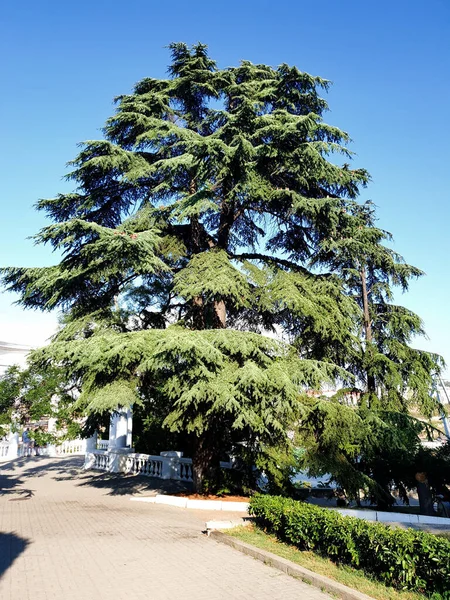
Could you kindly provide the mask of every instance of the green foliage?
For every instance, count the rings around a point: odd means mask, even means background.
[[[20,385],[19,380],[20,368],[17,366],[12,366],[7,369],[5,373],[0,379],[0,438],[7,433],[7,426],[10,425],[15,402],[20,392]]]
[[[185,268],[175,275],[173,289],[176,294],[188,300],[201,297],[204,302],[226,299],[234,306],[246,306],[249,302],[250,288],[246,278],[239,270],[235,268],[223,250],[211,250],[194,255]]]
[[[0,400],[2,409],[2,420],[4,424],[16,426],[20,424],[27,424],[51,417],[56,418],[58,428],[62,430],[72,427],[72,433],[79,430],[79,425],[74,425],[74,420],[82,416],[74,410],[74,399],[66,374],[62,368],[49,364],[42,366],[32,361],[25,370],[16,366],[9,368],[6,373],[0,380]],[[44,434],[41,430],[37,430],[38,437]]]
[[[153,300],[156,285],[169,267],[164,297],[155,304],[165,317],[177,306],[187,316],[191,310],[189,299],[195,294],[214,298],[225,293],[232,303],[244,307],[248,296],[247,284],[220,252],[201,254],[210,248],[227,252],[257,245],[286,250],[279,233],[267,238],[266,231],[282,231],[306,257],[315,229],[337,203],[336,196],[352,197],[369,178],[364,170],[350,170],[327,161],[327,155],[346,151],[347,134],[321,121],[327,106],[317,90],[328,88],[328,82],[285,65],[275,68],[244,62],[238,67],[218,70],[203,46],[171,45],[172,61],[169,80],[146,79],[137,84],[133,94],[117,97],[118,113],[109,120],[104,131],[107,140],[86,142],[73,164],[74,170],[70,177],[78,187],[78,192],[37,203],[57,223],[44,228],[36,238],[37,243],[50,243],[65,254],[59,265],[41,269],[12,268],[4,270],[4,281],[9,288],[21,294],[23,306],[47,309],[58,307],[84,314],[108,307],[114,298],[135,286],[145,284],[148,302]],[[164,241],[169,237],[178,247],[176,253],[168,256]],[[267,253],[261,259],[281,265],[277,254]],[[138,213],[130,220],[125,219],[132,211]],[[186,301],[180,305],[179,293]]]
[[[322,381],[333,376],[333,366],[300,359],[291,347],[276,340],[252,333],[229,330],[213,330],[191,331],[178,326],[162,330],[148,330],[125,334],[109,333],[71,342],[56,342],[34,353],[33,360],[43,368],[57,361],[62,369],[67,368],[82,381],[83,392],[75,405],[88,412],[112,410],[138,402],[147,402],[156,408],[157,401],[168,407],[164,423],[171,431],[183,431],[200,435],[212,427],[217,419],[225,429],[245,431],[249,429],[262,440],[286,439],[286,424],[300,418],[302,411],[301,389],[320,385]],[[117,378],[121,372],[123,379]]]
[[[257,495],[251,498],[249,512],[258,518],[270,530],[283,540],[296,546],[300,549],[312,550],[337,562],[351,565],[398,589],[410,589],[435,598],[449,598],[450,580],[450,567],[448,559],[450,552],[450,541],[422,532],[389,527],[379,523],[370,523],[362,519],[341,516],[338,512],[298,502],[282,497]]]
[[[411,345],[416,337],[424,334],[422,322],[417,315],[405,308],[392,303],[394,286],[407,290],[410,280],[424,274],[418,269],[405,263],[402,257],[385,244],[393,239],[391,234],[376,227],[374,206],[370,201],[360,206],[351,199],[342,210],[334,212],[335,222],[321,237],[311,258],[311,264],[330,269],[339,277],[347,296],[355,301],[360,310],[353,311],[352,337],[338,344],[306,329],[300,333],[296,343],[308,349],[307,356],[336,363],[354,375],[351,389],[339,391],[332,400],[321,399],[315,403],[301,427],[300,444],[308,448],[303,465],[316,474],[330,473],[351,498],[358,498],[360,489],[383,506],[394,502],[389,490],[394,483],[406,500],[406,489],[415,486],[411,473],[419,463],[420,434],[425,433],[426,425],[407,416],[412,413],[430,417],[436,414],[439,408],[431,393],[434,375],[439,374],[444,364],[441,356],[415,349]]]
[[[347,406],[337,399],[310,399],[295,441],[304,449],[297,462],[297,469],[308,470],[312,476],[321,477],[325,475],[343,489],[348,499],[360,500],[362,495],[384,508],[394,504],[395,500],[391,493],[392,485],[398,490],[403,501],[408,502],[407,491],[415,488],[417,484],[415,477],[417,472],[428,472],[431,489],[436,493],[450,482],[450,462],[446,459],[444,450],[429,450],[422,447],[423,436],[432,437],[435,429],[426,423],[403,412],[369,410],[365,407]]]
[[[315,345],[313,350],[315,358],[323,359],[327,357],[336,360],[354,374],[362,395],[360,402],[369,404],[373,409],[399,411],[417,407],[425,416],[431,416],[436,410],[436,403],[430,396],[434,375],[439,374],[444,364],[440,356],[415,349],[410,345],[415,337],[424,335],[423,324],[418,316],[406,308],[392,304],[394,286],[407,290],[411,279],[422,276],[423,272],[413,266],[406,264],[403,258],[384,243],[392,240],[391,234],[376,227],[375,207],[370,201],[362,205],[349,200],[345,209],[337,213],[337,219],[332,229],[327,231],[320,241],[310,263],[329,268],[339,275],[347,291],[356,301],[361,309],[356,321],[359,332],[359,343],[338,348]]]
[[[29,432],[29,438],[35,441],[35,446],[40,447],[44,447],[50,444],[55,444],[57,440],[56,435],[51,433],[45,432],[40,429],[36,429]],[[70,440],[75,438],[71,437]]]

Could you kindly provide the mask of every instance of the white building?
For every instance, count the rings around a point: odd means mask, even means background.
[[[16,364],[24,368],[26,364],[26,358],[28,354],[33,348],[30,346],[16,344],[0,341],[0,377],[5,372],[7,368]]]

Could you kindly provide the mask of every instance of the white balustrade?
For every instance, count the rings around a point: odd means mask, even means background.
[[[85,454],[86,450],[86,440],[82,439],[77,439],[75,440],[66,440],[60,444],[56,445],[56,456],[76,455]]]
[[[181,458],[177,455],[173,456],[161,456],[132,453],[126,454],[125,467],[125,473],[138,474],[163,479],[172,479],[190,482],[192,481],[192,460],[188,458]]]
[[[189,482],[193,481],[193,476],[192,459],[184,458],[179,459],[179,479],[183,481],[187,481]]]
[[[94,457],[94,462],[91,468],[101,470],[108,471],[110,464],[110,457],[106,451],[95,451],[90,454]]]
[[[128,473],[139,474],[152,477],[163,478],[163,464],[165,459],[163,457],[141,454],[128,454],[126,458],[126,470]]]
[[[0,442],[0,460],[5,460],[7,459],[9,454],[10,444],[9,442]]]
[[[98,440],[97,443],[97,450],[108,450],[109,444],[109,440]]]

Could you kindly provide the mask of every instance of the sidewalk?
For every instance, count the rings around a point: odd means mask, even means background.
[[[7,600],[142,600],[180,599],[185,600],[247,599],[270,600],[329,600],[330,596],[234,550],[207,538],[201,532],[207,519],[217,518],[217,512],[197,511],[129,501],[130,493],[142,492],[148,494],[154,484],[141,478],[120,478],[82,472],[80,458],[49,459],[38,457],[0,464],[0,599]],[[236,518],[237,514],[223,512],[220,519]]]

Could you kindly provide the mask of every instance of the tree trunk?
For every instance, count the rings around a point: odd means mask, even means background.
[[[220,464],[220,460],[219,453],[212,435],[207,433],[197,437],[197,442],[192,461],[193,473],[193,484],[194,492],[200,494],[205,492],[206,488],[211,489],[217,481]]]
[[[197,215],[194,215],[190,218],[191,230],[192,250],[194,254],[198,253],[200,250],[200,245],[201,247],[200,241],[201,233],[199,221]],[[197,189],[195,182],[192,178],[189,184],[189,191],[190,195],[194,195],[196,193]]]
[[[362,297],[364,317],[364,327],[366,342],[369,343],[372,341],[372,330],[370,317],[368,297],[366,277],[365,267],[362,267],[361,272],[362,293]]]
[[[219,300],[221,301],[215,301],[214,304],[214,308],[216,315],[217,319],[217,327],[220,328],[226,328],[226,306],[224,300]]]
[[[217,237],[217,243],[218,247],[227,251],[228,249],[230,232],[235,220],[235,211],[236,207],[234,201],[227,202],[225,197],[222,202],[221,212],[218,232]]]
[[[371,346],[373,338],[372,333],[372,326],[370,316],[368,296],[366,277],[366,272],[363,266],[360,273],[361,277],[362,291],[362,297],[364,320],[364,329],[366,344],[366,352],[371,351]],[[376,394],[376,384],[375,377],[367,371],[367,389],[369,393]]]
[[[429,485],[426,473],[422,472],[418,472],[415,476],[417,483],[417,489],[420,507],[420,514],[425,515],[432,516],[435,514],[433,504],[433,499]]]
[[[195,296],[193,299],[193,322],[195,330],[201,330],[205,329],[205,324],[204,305],[202,296]]]
[[[204,308],[204,304],[202,296],[197,296],[193,298],[193,322],[195,329],[201,330],[205,328]],[[191,217],[190,221],[191,229],[192,251],[193,254],[198,254],[201,250],[201,228],[197,215]],[[189,193],[192,195],[196,193],[197,189],[194,179],[191,179],[189,186]]]
[[[383,495],[380,495],[377,500],[377,507],[381,510],[390,510],[395,502],[395,500],[390,492],[389,488],[386,486],[380,486],[381,490],[382,488]]]
[[[235,220],[236,205],[234,200],[227,201],[227,184],[223,188],[223,197],[222,201],[220,219],[217,237],[217,247],[226,251],[228,251],[230,232]],[[217,328],[226,328],[226,306],[224,300],[214,301],[214,308],[216,316],[216,320]]]

